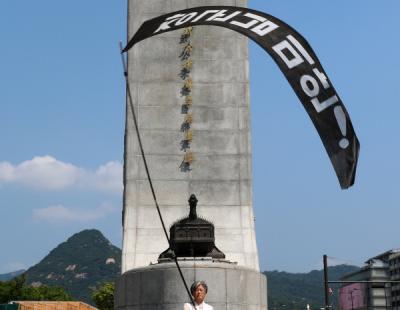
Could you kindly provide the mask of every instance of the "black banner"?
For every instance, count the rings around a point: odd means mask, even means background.
[[[332,163],[342,188],[345,189],[353,185],[355,176],[359,150],[359,143],[354,131],[350,118],[343,104],[323,69],[316,55],[305,39],[294,29],[282,21],[270,15],[252,9],[228,6],[206,6],[187,9],[166,14],[144,22],[122,52],[128,51],[135,44],[149,37],[181,28],[199,25],[211,25],[225,27],[238,32],[252,39],[268,52],[278,65],[304,106],[320,136]]]

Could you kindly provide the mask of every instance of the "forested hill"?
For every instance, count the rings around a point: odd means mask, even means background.
[[[25,270],[17,270],[19,271],[9,272],[11,273],[0,274],[0,281],[6,281],[10,280],[15,277],[25,272]]]
[[[269,310],[280,310],[284,309],[291,310],[305,310],[308,303],[311,307],[311,309],[320,309],[324,302],[324,293],[323,270],[314,270],[308,273],[291,273],[275,271],[268,271],[263,273],[267,275],[268,283],[268,306]],[[338,280],[344,275],[356,271],[360,267],[345,265],[339,265],[328,268],[328,276],[329,280]],[[331,297],[336,305],[337,300],[337,289],[338,285],[329,285],[333,290],[333,294]]]
[[[91,293],[93,288],[100,283],[106,281],[113,281],[120,274],[121,266],[121,250],[117,247],[113,245],[97,230],[85,230],[71,236],[67,241],[62,243],[55,248],[41,261],[36,265],[26,271],[28,284],[37,285],[44,284],[50,286],[59,286],[63,288],[76,299],[91,303]]]
[[[63,288],[75,299],[92,303],[91,297],[92,289],[101,282],[108,281],[114,281],[120,273],[121,267],[121,250],[112,244],[97,230],[84,230],[74,235],[56,247],[40,262],[27,270],[27,283],[33,285],[44,284],[50,286],[59,286]],[[323,271],[314,271],[307,273],[293,273],[273,271],[264,272],[268,279],[268,296],[269,310],[304,310],[309,303],[312,309],[320,309],[323,304],[324,295],[323,280]],[[344,275],[355,271],[359,267],[344,265],[329,267],[329,280],[337,280]],[[334,292],[332,300],[337,300],[337,286],[332,285]],[[13,276],[8,274],[4,277],[3,281]]]

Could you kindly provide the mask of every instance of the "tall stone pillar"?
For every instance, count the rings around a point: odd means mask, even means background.
[[[203,262],[197,267],[204,271],[204,278],[212,279],[211,274],[207,275],[208,267],[222,268],[226,280],[230,269],[238,271],[238,288],[248,286],[247,280],[259,277],[256,281],[257,290],[266,290],[265,278],[260,276],[255,234],[252,200],[251,147],[247,38],[222,27],[196,26],[189,40],[192,47],[190,58],[193,62],[190,74],[192,80],[191,95],[192,102],[188,112],[184,110],[185,97],[180,94],[185,81],[180,77],[183,60],[179,57],[185,45],[180,43],[182,30],[171,32],[142,41],[129,51],[128,58],[129,81],[145,152],[157,197],[167,228],[176,220],[188,214],[187,200],[193,192],[198,198],[198,213],[215,224],[216,246],[225,253],[227,261],[238,263],[224,267],[222,263]],[[137,140],[130,108],[127,104],[126,118],[123,229],[122,279],[117,284],[119,292],[116,300],[117,308],[150,309],[154,308],[140,308],[138,301],[127,302],[129,287],[129,278],[136,277],[136,284],[155,268],[163,274],[158,280],[158,286],[173,270],[166,265],[147,267],[157,262],[158,255],[168,248],[151,194]],[[130,39],[144,20],[170,12],[195,6],[214,5],[247,6],[246,0],[129,0],[128,11],[128,36]],[[185,150],[192,152],[193,160],[186,170],[181,165],[185,155],[181,142],[186,139],[181,129],[186,116],[185,112],[192,114],[190,149]],[[185,262],[186,274],[189,282],[196,278],[195,273]],[[216,309],[227,309],[228,301],[215,301]],[[266,309],[266,302],[256,301],[254,309]],[[180,287],[182,299],[187,293]],[[245,309],[247,304],[238,302],[244,307],[235,309]],[[159,309],[168,309],[165,305]]]

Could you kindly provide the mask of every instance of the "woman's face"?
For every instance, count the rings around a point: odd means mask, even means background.
[[[206,291],[203,285],[199,285],[195,290],[193,294],[194,299],[197,304],[201,304],[204,300],[206,295]]]

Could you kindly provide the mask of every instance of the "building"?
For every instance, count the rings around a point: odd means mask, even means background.
[[[396,249],[398,250],[393,250],[389,255],[388,262],[390,279],[393,281],[400,281],[400,249]],[[391,299],[390,302],[393,310],[399,310],[400,308],[400,283],[398,284],[391,284],[391,288],[390,289],[391,293],[390,295]]]
[[[344,276],[341,281],[355,281],[352,283],[343,283],[339,291],[339,305],[341,310],[374,310],[387,309],[400,310],[400,284],[389,283],[389,281],[396,281],[400,280],[400,249],[393,249],[366,260],[365,265],[360,270]]]

